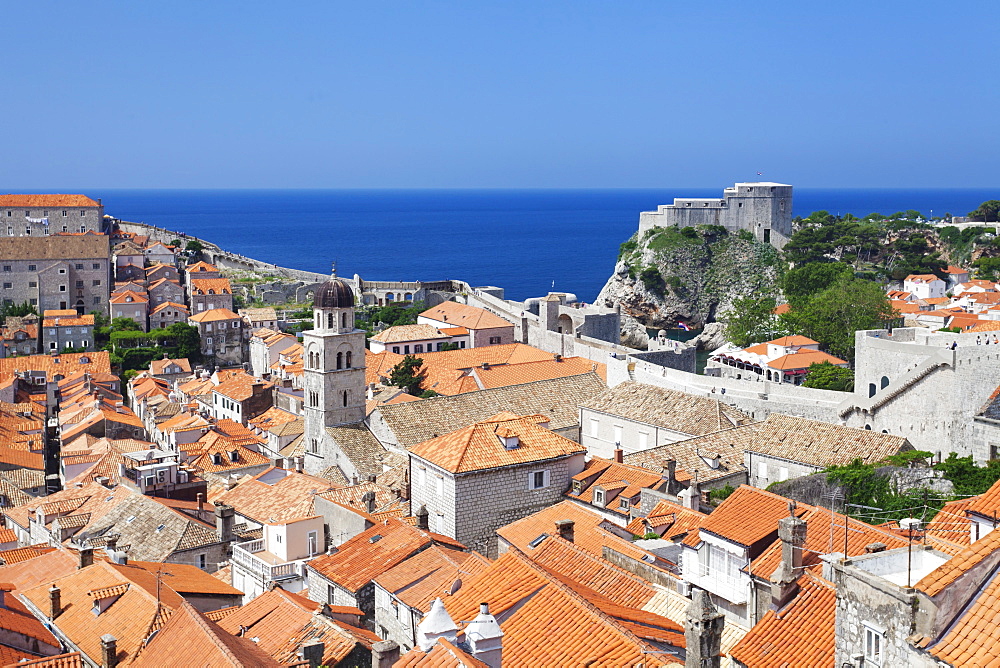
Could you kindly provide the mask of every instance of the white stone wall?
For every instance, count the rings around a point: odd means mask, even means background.
[[[376,632],[381,638],[396,641],[401,647],[401,652],[405,653],[414,647],[415,630],[422,617],[422,612],[411,608],[397,599],[389,592],[375,583],[374,593],[375,607],[375,626]]]
[[[426,504],[429,514],[429,529],[454,538],[470,548],[492,558],[497,556],[496,529],[559,502],[569,487],[571,477],[584,469],[584,454],[570,457],[455,476],[415,456],[411,456],[411,502],[414,509]],[[529,473],[541,470],[549,470],[549,483],[547,487],[535,490],[529,489]],[[422,466],[427,473],[419,472]]]
[[[743,463],[747,470],[750,485],[763,489],[770,484],[815,473],[822,469],[805,464],[771,456],[745,451]]]
[[[587,408],[580,408],[580,442],[587,448],[588,456],[595,456],[609,459],[613,459],[616,441],[620,442],[625,455],[688,439],[695,435],[651,425]]]

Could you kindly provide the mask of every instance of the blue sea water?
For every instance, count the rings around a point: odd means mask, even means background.
[[[422,280],[463,279],[474,285],[496,285],[506,288],[508,298],[520,299],[543,295],[551,289],[576,293],[581,300],[593,301],[613,269],[619,245],[637,229],[639,213],[681,197],[720,197],[720,189],[574,190],[86,190],[89,196],[102,198],[106,213],[125,220],[140,221],[207,239],[234,252],[282,266],[321,272],[329,271],[331,261],[336,261],[339,276],[358,274],[369,280]],[[795,189],[794,214],[804,216],[816,210],[861,215],[915,209],[927,215],[966,214],[985,200],[997,198],[997,189]]]

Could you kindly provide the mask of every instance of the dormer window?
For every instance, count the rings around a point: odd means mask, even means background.
[[[593,497],[593,501],[595,505],[599,505],[603,506],[605,503],[605,490],[598,488],[594,490]]]
[[[574,480],[572,484],[573,494],[580,494],[582,490],[582,483],[578,480]]]
[[[630,503],[628,499],[624,498],[623,497],[620,501],[619,506],[621,510],[629,510],[630,506]]]

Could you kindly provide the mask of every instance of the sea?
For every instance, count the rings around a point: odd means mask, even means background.
[[[326,273],[334,261],[339,276],[395,281],[461,279],[473,285],[503,286],[507,298],[521,300],[554,290],[573,293],[583,302],[593,301],[613,270],[619,245],[637,230],[639,213],[673,201],[674,197],[720,197],[722,188],[666,188],[660,189],[504,190],[85,190],[89,196],[102,199],[106,213],[127,221],[143,222],[206,239],[238,254],[287,267]],[[1000,189],[823,189],[795,188],[793,214],[805,216],[817,210],[862,216],[874,212],[886,214],[913,209],[927,216],[964,215],[986,200],[1000,198]]]

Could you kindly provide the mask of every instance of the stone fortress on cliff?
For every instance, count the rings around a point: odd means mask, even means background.
[[[654,211],[640,213],[639,236],[656,227],[688,227],[702,225],[719,225],[732,232],[743,230],[750,232],[759,241],[770,244],[780,249],[788,240],[792,233],[792,185],[767,182],[738,183],[723,190],[723,198],[675,198],[673,204],[661,205]]]

